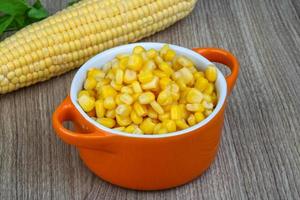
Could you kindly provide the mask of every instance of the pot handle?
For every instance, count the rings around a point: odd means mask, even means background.
[[[52,120],[53,122],[53,127],[60,138],[69,144],[77,146],[82,147],[88,148],[99,147],[99,141],[111,136],[111,135],[99,130],[95,127],[83,117],[75,107],[71,101],[69,95],[58,107],[53,114]],[[81,132],[74,132],[65,128],[62,123],[66,121],[71,121],[75,123],[75,124]]]
[[[198,53],[200,54],[209,60],[213,62],[217,62],[225,65],[231,69],[231,74],[226,77],[226,80],[228,88],[228,94],[230,94],[234,86],[238,76],[239,68],[239,64],[237,59],[234,55],[227,51],[223,49],[217,48],[194,48],[193,50]]]

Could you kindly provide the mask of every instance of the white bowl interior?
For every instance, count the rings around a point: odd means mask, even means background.
[[[119,131],[108,128],[98,123],[93,119],[88,116],[81,108],[77,101],[77,95],[80,90],[82,90],[84,81],[85,80],[88,69],[95,67],[100,68],[105,64],[115,58],[116,55],[124,53],[131,53],[133,48],[138,45],[142,46],[147,50],[152,48],[158,50],[166,43],[133,43],[127,45],[119,46],[105,51],[95,56],[86,62],[78,71],[74,77],[71,85],[71,89],[70,94],[72,103],[74,104],[76,108],[84,117],[88,121],[98,128],[110,133],[129,137],[150,138],[155,138],[170,137],[179,135],[187,133],[207,124],[220,110],[226,99],[227,87],[226,81],[222,73],[217,69],[218,77],[215,84],[217,91],[218,98],[218,102],[215,108],[211,114],[202,121],[193,126],[183,130],[165,134],[155,135],[132,134]],[[177,55],[183,55],[187,57],[193,61],[198,69],[203,70],[209,65],[213,64],[205,58],[192,50],[182,47],[174,45],[170,45],[171,48],[176,51]]]

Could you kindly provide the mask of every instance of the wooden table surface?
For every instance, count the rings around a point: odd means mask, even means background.
[[[199,0],[195,9],[191,15],[166,30],[144,40],[150,41],[171,43],[187,47],[219,47],[227,49],[238,57],[241,67],[240,75],[227,107],[221,144],[215,161],[206,173],[192,182],[177,188],[164,191],[146,192],[127,190],[109,184],[92,174],[81,161],[75,148],[64,143],[55,135],[51,123],[51,116],[56,107],[66,96],[76,70],[51,80],[0,97],[0,199],[111,199],[127,199],[131,200],[140,199],[158,200],[163,199],[278,199],[300,199],[300,59],[300,0]],[[65,7],[67,0],[43,0],[52,13]]]

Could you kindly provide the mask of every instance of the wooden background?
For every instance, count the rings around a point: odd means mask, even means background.
[[[156,200],[165,199],[272,199],[300,199],[300,61],[300,0],[199,0],[195,9],[191,15],[168,29],[144,40],[171,43],[187,47],[220,47],[230,50],[239,58],[241,69],[238,82],[230,98],[226,114],[221,146],[215,161],[206,173],[191,183],[171,190],[150,192],[131,191],[108,184],[92,174],[82,163],[75,148],[64,143],[55,135],[51,126],[51,115],[56,107],[66,96],[76,70],[57,78],[0,97],[0,199],[110,199],[132,200],[141,199]],[[67,0],[43,0],[52,13],[65,7]]]

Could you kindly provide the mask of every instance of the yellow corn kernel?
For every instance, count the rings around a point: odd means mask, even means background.
[[[142,67],[143,63],[143,60],[141,56],[137,54],[134,54],[130,56],[129,57],[127,65],[128,68],[135,71],[139,71]]]
[[[158,88],[158,86],[159,78],[155,76],[154,76],[151,81],[146,83],[142,84],[142,86],[141,86],[143,90],[153,90]]]
[[[212,112],[212,110],[206,110],[204,113],[206,117],[210,115]]]
[[[186,99],[188,103],[200,103],[203,98],[203,94],[198,90],[194,88],[192,88],[192,90],[191,88],[187,94]]]
[[[105,75],[105,74],[101,69],[93,68],[89,70],[88,73],[88,77],[94,78],[97,82],[98,81],[106,76]]]
[[[133,53],[136,54],[142,54],[140,53],[147,51],[141,46],[136,46],[135,48],[134,46]]]
[[[158,54],[158,53],[155,49],[151,48],[153,49],[149,49],[146,53],[147,57],[151,59],[154,59]]]
[[[132,88],[135,94],[136,93],[142,93],[142,91],[143,91],[139,82],[138,81],[134,81],[132,84]]]
[[[129,87],[127,86],[123,86],[121,89],[121,93],[132,94],[133,94],[133,90]]]
[[[125,104],[121,104],[117,106],[116,110],[116,114],[120,116],[129,116],[131,111],[131,107],[129,105]]]
[[[151,71],[155,69],[156,69],[156,65],[154,61],[152,60],[147,60],[146,63],[145,63],[143,68],[142,69],[142,70],[149,71],[150,70]]]
[[[186,99],[187,95],[189,92],[190,89],[192,89],[187,87],[186,90],[181,91],[180,94],[181,94],[179,102],[182,103],[186,104],[187,103]]]
[[[126,57],[121,58],[119,63],[119,67],[123,70],[125,70],[127,67],[129,60],[129,56],[124,56]]]
[[[110,85],[104,85],[101,90],[102,96],[103,98],[107,98],[107,97],[111,96],[113,97],[117,95],[117,91]]]
[[[153,79],[153,75],[152,71],[148,70],[144,70],[140,72],[138,76],[138,80],[142,83],[146,83],[151,81]]]
[[[164,134],[168,132],[168,131],[165,127],[161,126],[158,131],[157,134]]]
[[[132,96],[126,93],[120,95],[120,100],[124,103],[130,105],[133,103],[133,98],[131,97]]]
[[[162,123],[159,123],[155,124],[155,125],[153,129],[153,134],[158,134],[160,129],[162,128]]]
[[[158,65],[158,66],[160,70],[161,70],[169,76],[174,72],[170,65],[166,62],[163,62]]]
[[[213,83],[209,83],[205,90],[204,91],[205,94],[211,95],[212,94],[214,90],[214,86]]]
[[[114,72],[115,71],[112,70],[108,71],[108,72],[105,77],[106,78],[112,80],[114,80],[115,74],[114,76]]]
[[[179,56],[177,60],[177,61],[181,66],[186,67],[190,67],[194,66],[193,62],[184,56]]]
[[[156,111],[151,107],[150,106],[147,110],[147,114],[149,118],[150,117],[152,119],[157,119],[158,117],[158,115]]]
[[[204,108],[207,109],[213,109],[213,104],[206,101],[202,101],[202,103],[201,103]]]
[[[96,116],[99,118],[100,118],[104,117],[105,113],[104,102],[101,98],[101,100],[97,100],[95,103]]]
[[[175,56],[172,61],[172,67],[174,70],[178,70],[182,67],[178,61],[179,57],[180,56]]]
[[[179,106],[177,105],[172,105],[170,112],[170,116],[172,120],[177,120],[182,118],[181,114],[181,110]]]
[[[207,101],[208,102],[212,102],[212,96],[209,95],[204,93],[203,96],[203,100]]]
[[[194,77],[194,73],[197,72],[197,68],[194,66],[190,67],[187,68],[191,71],[191,72],[193,75]]]
[[[136,72],[132,70],[126,69],[124,76],[124,82],[127,84],[129,84],[137,80],[137,76]]]
[[[164,90],[160,92],[157,98],[157,102],[161,105],[163,106],[171,104],[173,101],[171,94],[172,93],[168,90]]]
[[[116,123],[114,119],[110,118],[98,118],[96,121],[104,126],[109,128],[113,128],[114,127]]]
[[[147,109],[145,108],[146,107],[137,102],[136,101],[133,105],[133,108],[137,115],[140,116],[145,116],[147,113]]]
[[[140,116],[133,110],[130,115],[130,117],[133,123],[138,124],[139,124],[143,121],[143,117]]]
[[[110,96],[108,97],[107,97],[104,99],[104,103],[103,104],[105,109],[111,110],[116,108],[116,104],[114,98],[115,97]]]
[[[217,78],[217,70],[215,66],[212,65],[208,66],[205,70],[205,77],[206,77],[208,81],[213,82],[215,82]]]
[[[217,96],[215,92],[214,91],[211,95],[211,101],[215,107],[216,103],[217,105]]]
[[[120,91],[122,87],[122,85],[118,84],[116,84],[116,83],[113,79],[110,83],[110,84],[115,90]]]
[[[155,69],[154,71],[153,69],[153,74],[158,77],[161,78],[165,77],[169,77],[170,76],[161,70],[157,69]]]
[[[111,80],[107,78],[104,78],[100,79],[97,83],[96,88],[100,88],[105,85],[108,85],[111,81]]]
[[[201,112],[196,112],[194,115],[197,123],[198,123],[205,119],[205,117],[203,113]]]
[[[125,132],[129,133],[133,133],[135,130],[135,126],[131,125],[130,125],[126,127],[124,131]]]
[[[197,71],[193,73],[194,79],[196,80],[201,77],[204,77],[204,73],[201,71]]]
[[[168,49],[163,57],[165,61],[171,61],[175,58],[176,54],[176,52],[174,50],[170,49]]]
[[[164,56],[170,48],[168,44],[165,44],[160,50],[160,56],[163,57],[164,57]]]
[[[77,97],[79,98],[81,96],[85,95],[90,96],[90,95],[89,91],[85,90],[81,90],[78,94]]]
[[[168,77],[164,77],[159,80],[159,85],[162,90],[166,89],[166,87],[173,81]]]
[[[162,123],[164,128],[165,127],[166,128],[168,132],[175,132],[176,130],[176,124],[173,120],[167,119],[168,120],[164,120]]]
[[[195,85],[195,86],[198,90],[202,92],[208,87],[209,83],[207,79],[201,76],[202,77],[197,78]]]
[[[176,83],[179,87],[180,90],[182,91],[186,90],[187,87],[184,81],[182,80],[184,79],[178,79],[177,78]]]
[[[154,100],[155,100],[155,95],[151,92],[145,92],[141,94],[138,99],[140,104],[148,104]]]
[[[85,112],[88,112],[92,110],[95,106],[95,99],[92,97],[85,95],[83,95],[79,97],[78,100],[79,105],[80,105]]]
[[[105,114],[106,117],[109,118],[115,118],[116,117],[116,113],[115,110],[108,110]]]
[[[199,103],[194,103],[192,104],[186,104],[186,108],[188,111],[195,112],[203,112],[205,109],[203,105]]]
[[[124,73],[122,69],[117,69],[115,75],[115,80],[116,84],[117,84],[121,85],[123,82]]]
[[[133,101],[139,100],[138,99],[138,98],[140,95],[140,93],[136,93],[132,94]]]
[[[153,109],[159,114],[163,114],[164,112],[164,111],[160,104],[159,103],[158,104],[155,100],[150,103],[150,104]]]
[[[163,58],[158,55],[154,58],[154,63],[155,61],[156,65],[158,65],[163,62],[164,62]]]
[[[189,127],[185,120],[183,119],[179,119],[175,121],[177,127],[181,130],[185,129]]]
[[[116,58],[119,60],[120,60],[124,58],[128,58],[129,56],[129,54],[119,54],[115,56],[117,57]]]
[[[118,125],[123,126],[127,126],[131,123],[131,119],[127,116],[121,116],[117,114],[116,115],[116,120],[118,124]]]
[[[123,104],[123,103],[120,99],[121,94],[117,94],[115,97],[115,101],[117,105]]]
[[[125,130],[125,127],[124,127],[120,126],[122,127],[117,127],[113,128],[114,130],[123,131]]]
[[[97,83],[97,81],[93,78],[89,77],[85,80],[84,85],[84,89],[88,90],[92,90],[96,87]]]
[[[143,133],[148,134],[152,134],[155,126],[156,124],[150,119],[152,118],[147,118],[139,125],[141,126],[139,126]]]
[[[170,119],[170,113],[168,112],[163,113],[165,114],[158,115],[158,119],[161,121],[164,121]]]
[[[190,114],[187,119],[188,124],[191,126],[195,125],[197,123],[196,120],[195,116],[192,114]]]
[[[180,77],[184,82],[185,84],[190,85],[194,83],[194,78],[192,73],[188,68],[184,67],[179,70],[177,71],[179,72],[181,76]]]
[[[148,59],[146,52],[144,52],[140,53],[140,54],[143,60],[143,64],[144,62],[145,64]]]
[[[178,104],[178,105],[180,109],[181,114],[181,118],[186,119],[187,119],[187,118],[189,114],[189,112],[186,108],[185,104]]]
[[[164,111],[169,112],[171,110],[171,106],[173,105],[170,104],[168,105],[163,106]]]

